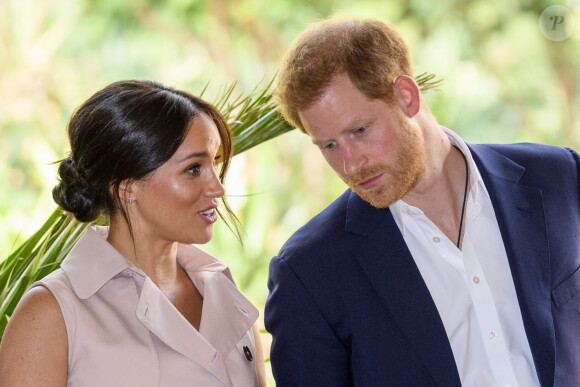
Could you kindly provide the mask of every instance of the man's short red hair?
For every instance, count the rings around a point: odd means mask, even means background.
[[[278,75],[276,97],[280,111],[289,123],[305,131],[297,113],[307,108],[319,98],[335,75],[345,73],[362,93],[371,99],[381,99],[392,102],[393,96],[392,84],[399,75],[413,76],[409,50],[403,38],[390,26],[379,20],[333,17],[310,25],[295,41],[285,57]]]

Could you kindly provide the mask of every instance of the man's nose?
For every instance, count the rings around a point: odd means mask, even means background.
[[[344,166],[344,171],[347,176],[352,176],[358,173],[361,169],[365,163],[366,158],[362,152],[358,149],[350,145],[342,145],[341,150]]]

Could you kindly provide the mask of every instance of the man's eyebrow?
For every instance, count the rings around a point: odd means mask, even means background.
[[[368,117],[360,116],[356,117],[343,128],[342,129],[339,134],[341,134],[357,129],[362,126],[369,122],[373,121],[373,117]],[[331,139],[319,139],[311,137],[311,140],[314,145],[319,146],[326,142],[335,140]]]
[[[369,122],[373,120],[373,117],[367,116],[358,116],[349,123],[342,131],[343,132],[353,130],[365,125]]]
[[[321,146],[322,144],[323,143],[327,141],[327,140],[316,139],[316,138],[311,137],[311,139],[312,143],[316,146]]]

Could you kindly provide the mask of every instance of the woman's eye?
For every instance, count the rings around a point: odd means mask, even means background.
[[[357,133],[364,133],[366,129],[365,127],[361,127],[357,129],[354,131]]]
[[[334,148],[336,145],[336,144],[332,142],[332,143],[325,144],[323,147],[323,149],[329,150]]]
[[[195,176],[199,175],[201,166],[199,164],[195,164],[187,168],[186,172]]]

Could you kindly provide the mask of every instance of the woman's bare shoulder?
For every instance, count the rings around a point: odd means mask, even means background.
[[[65,386],[67,381],[68,363],[68,341],[65,323],[58,302],[52,293],[46,287],[38,286],[27,291],[21,299],[9,321],[0,344],[0,380],[11,386],[39,385],[48,386]]]

